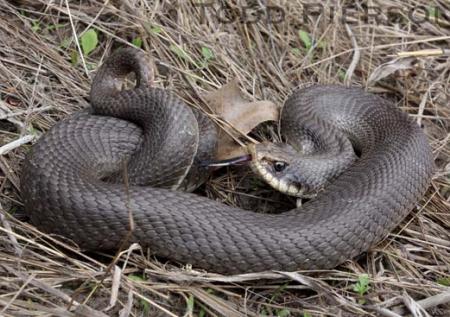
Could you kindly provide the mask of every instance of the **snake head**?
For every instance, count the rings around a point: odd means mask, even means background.
[[[215,161],[202,162],[202,166],[217,167],[245,164],[249,163],[253,171],[267,183],[277,190],[287,195],[303,198],[309,198],[314,197],[317,193],[331,177],[327,170],[330,165],[327,160],[312,160],[308,157],[309,155],[295,149],[292,145],[285,143],[281,143],[261,142],[263,143],[247,145],[247,149],[249,154],[223,160]],[[326,167],[325,169],[321,168],[322,165]]]
[[[296,166],[295,157],[298,156],[298,152],[290,145],[285,143],[276,143],[265,142],[257,144],[252,144],[248,146],[248,151],[252,157],[251,166],[252,170],[266,182],[278,191],[291,196],[300,197],[305,197],[311,190],[301,178],[299,178],[299,172],[300,172]]]

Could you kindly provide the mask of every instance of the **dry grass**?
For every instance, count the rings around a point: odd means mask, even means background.
[[[116,47],[130,44],[134,38],[141,38],[155,65],[154,84],[174,90],[192,105],[199,105],[203,94],[237,78],[249,99],[268,99],[280,104],[297,84],[310,81],[357,84],[368,87],[367,80],[377,66],[389,61],[399,52],[449,48],[450,8],[446,0],[385,0],[357,1],[347,8],[348,27],[338,19],[340,14],[312,16],[303,22],[301,1],[271,1],[285,8],[286,17],[279,23],[219,23],[210,9],[202,18],[201,10],[186,1],[150,1],[138,0],[108,1],[41,1],[0,1],[0,217],[0,316],[7,316],[215,316],[382,316],[450,316],[450,138],[449,127],[450,119],[449,94],[450,62],[446,51],[415,57],[411,66],[370,84],[369,90],[384,94],[423,125],[433,147],[437,170],[429,191],[408,218],[382,242],[358,258],[330,271],[289,273],[273,272],[228,277],[192,271],[182,265],[161,263],[136,245],[115,257],[105,254],[82,254],[69,242],[43,234],[21,219],[23,213],[19,191],[20,166],[31,142],[59,120],[88,105],[87,97],[93,72],[98,64]],[[220,172],[203,189],[208,195],[227,203],[265,208],[279,197],[267,194],[265,187],[255,192],[244,188],[238,180],[246,171]],[[441,13],[440,24],[433,20],[417,24],[404,10],[379,23],[364,19],[364,8],[367,4],[384,8],[395,5],[404,9],[436,7]],[[71,64],[71,55],[80,50],[74,36],[79,36],[90,27],[99,33],[99,47],[77,65]],[[360,296],[352,289],[362,274],[369,274],[369,290]],[[298,35],[299,30],[306,31],[315,41],[308,51]],[[201,67],[202,47],[208,47],[214,55],[205,68]],[[271,125],[266,125],[255,134],[271,136],[275,130]],[[248,5],[258,8],[266,1],[247,1]],[[227,1],[234,11],[243,7]],[[260,194],[266,198],[245,199]],[[424,14],[424,10],[416,10],[417,17]],[[174,47],[186,52],[182,57]]]

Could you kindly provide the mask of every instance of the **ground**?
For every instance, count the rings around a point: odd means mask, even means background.
[[[339,1],[332,8],[326,0],[312,6],[299,1],[146,1],[142,0],[102,1],[18,1],[0,1],[0,315],[5,316],[375,316],[450,316],[450,132],[449,82],[450,6],[446,0],[382,0],[347,2]],[[82,253],[69,241],[41,233],[28,223],[22,207],[19,187],[21,164],[32,143],[58,121],[87,106],[90,83],[97,67],[116,47],[135,45],[148,52],[154,71],[153,85],[172,89],[193,107],[201,107],[204,94],[236,79],[248,101],[269,100],[280,105],[295,87],[306,82],[334,83],[358,85],[387,97],[422,126],[433,148],[436,171],[429,190],[413,211],[386,239],[357,258],[329,271],[268,272],[234,276],[221,276],[154,258],[136,246],[117,255]],[[281,198],[241,169],[218,172],[200,189],[200,193],[228,204],[268,211],[287,206],[274,202]],[[251,134],[256,139],[277,137],[275,124],[264,124]]]

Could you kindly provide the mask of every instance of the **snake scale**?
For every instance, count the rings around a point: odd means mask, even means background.
[[[116,249],[129,231],[129,213],[133,216],[135,226],[130,241],[139,243],[161,257],[216,272],[229,274],[270,270],[329,269],[363,252],[386,236],[411,210],[426,191],[432,176],[433,164],[431,149],[423,132],[408,116],[383,99],[360,89],[329,85],[315,85],[295,91],[286,101],[281,114],[281,130],[294,145],[304,133],[319,136],[319,141],[334,140],[333,133],[344,134],[360,156],[328,184],[317,196],[298,208],[279,214],[263,214],[232,207],[195,194],[172,190],[180,185],[196,161],[195,153],[209,151],[216,135],[201,123],[202,117],[170,92],[147,86],[148,68],[142,67],[143,55],[134,49],[122,49],[108,58],[98,71],[91,89],[91,111],[80,112],[55,125],[36,143],[26,157],[21,178],[22,198],[32,223],[44,231],[68,237],[85,249]],[[117,86],[130,71],[136,74],[137,83],[134,89],[122,90]],[[299,174],[308,172],[314,178],[314,171],[306,171],[315,164],[301,165],[299,159],[289,166]],[[127,176],[120,172],[126,165]],[[333,155],[326,159],[333,164]]]

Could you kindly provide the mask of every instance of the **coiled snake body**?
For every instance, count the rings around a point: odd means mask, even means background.
[[[365,251],[392,230],[411,210],[427,189],[433,170],[431,151],[424,134],[406,115],[382,99],[359,89],[318,85],[299,90],[288,99],[282,111],[281,128],[294,145],[303,134],[320,136],[320,141],[334,140],[333,133],[345,135],[361,156],[338,176],[316,197],[299,208],[280,214],[262,214],[231,207],[197,195],[173,190],[189,172],[198,152],[206,153],[213,148],[215,133],[200,133],[200,137],[207,136],[207,142],[199,142],[199,130],[210,131],[210,126],[197,123],[203,120],[201,115],[195,114],[176,97],[163,90],[146,87],[144,81],[147,77],[146,69],[139,66],[143,56],[129,49],[112,55],[99,70],[93,83],[91,99],[94,114],[83,112],[57,124],[37,142],[25,160],[21,181],[23,201],[33,223],[45,231],[66,236],[86,249],[115,249],[128,233],[130,211],[136,224],[131,238],[160,256],[216,272],[235,273],[269,270],[324,269],[331,268]],[[118,80],[132,70],[137,74],[137,88],[120,92],[116,86]],[[118,170],[122,169],[126,161],[129,184],[125,184]],[[298,167],[297,173],[308,172],[309,164]],[[332,156],[325,159],[333,164]]]

